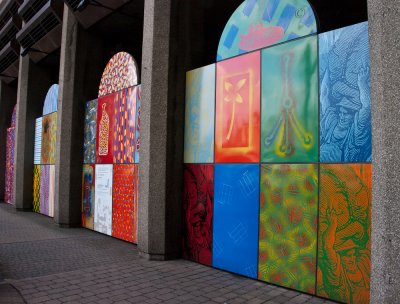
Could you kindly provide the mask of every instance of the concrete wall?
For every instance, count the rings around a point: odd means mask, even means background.
[[[398,47],[400,43],[400,19],[398,15],[398,9],[400,5],[400,1],[380,0],[368,0],[371,65],[371,79],[373,134],[373,195],[372,218],[372,258],[371,303],[400,303],[400,297],[400,236],[400,214],[399,210],[400,190],[400,172],[398,168],[400,164],[399,102],[400,98],[400,52]]]

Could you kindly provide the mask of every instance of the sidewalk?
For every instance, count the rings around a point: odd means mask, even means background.
[[[17,212],[10,206],[0,203],[0,303],[75,303],[94,303],[98,304],[115,303],[230,303],[334,303],[328,301],[269,285],[183,260],[160,262],[149,261],[139,258],[137,249],[134,245],[84,229],[68,229],[58,228],[51,219],[33,213]]]

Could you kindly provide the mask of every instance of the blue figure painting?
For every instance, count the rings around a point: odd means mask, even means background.
[[[320,47],[320,152],[320,162],[371,162],[372,155],[371,128],[370,67],[368,40],[368,22],[358,24],[319,35]]]
[[[258,225],[259,203],[259,165],[250,164],[242,165],[237,164],[233,165],[215,165],[214,192],[215,190],[214,205],[213,244],[213,266],[249,277],[253,278],[257,278],[258,249]]]

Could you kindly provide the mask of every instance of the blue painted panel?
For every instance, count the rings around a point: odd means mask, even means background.
[[[34,164],[41,164],[41,159],[42,141],[42,117],[39,118],[35,120],[35,129],[34,148]]]
[[[96,138],[97,116],[97,110],[98,104],[97,100],[93,100],[86,103],[85,110],[85,115],[84,138],[84,164],[91,164],[95,163],[96,155]]]
[[[320,49],[320,133],[320,162],[370,162],[372,158],[370,79],[370,63],[368,41],[368,22],[358,24],[329,32],[319,35]]]
[[[57,84],[55,84],[51,86],[46,96],[43,109],[43,116],[55,112],[57,112],[58,104],[58,99],[59,85]]]
[[[258,248],[259,183],[259,165],[238,165],[215,165],[215,174],[214,185],[215,189],[214,210],[213,237],[213,266],[222,269],[253,278],[257,278]]]

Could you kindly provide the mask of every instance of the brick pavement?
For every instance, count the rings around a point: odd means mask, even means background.
[[[235,275],[225,272],[182,260],[163,262],[149,261],[139,258],[137,249],[134,245],[84,229],[74,229],[58,228],[51,219],[33,213],[17,212],[8,205],[0,204],[0,303],[55,303],[94,303],[98,304],[117,303],[144,303],[148,304],[163,303],[248,303],[252,304],[263,303],[334,303],[331,302]]]

